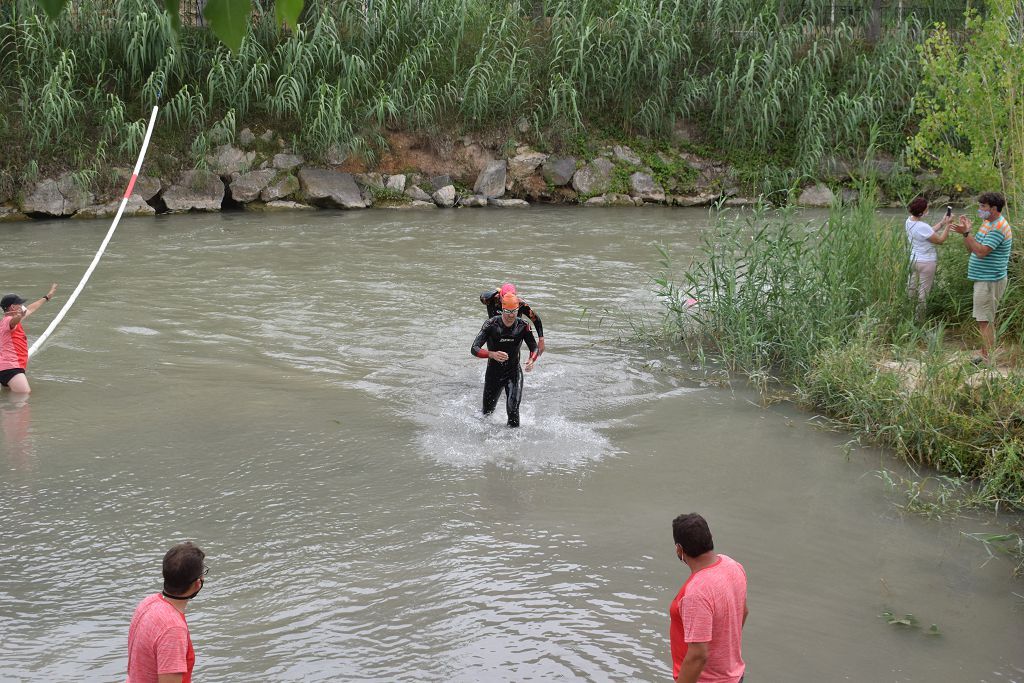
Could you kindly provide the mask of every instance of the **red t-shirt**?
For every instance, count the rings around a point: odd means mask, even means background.
[[[159,594],[149,596],[140,602],[131,621],[128,638],[128,672],[127,683],[157,683],[159,674],[183,673],[182,683],[190,683],[195,657],[184,614],[179,611]]]
[[[682,663],[687,651],[681,609],[681,603],[690,579],[687,579],[670,605],[670,646],[673,668],[673,678],[678,679]]]
[[[746,606],[746,576],[742,565],[726,555],[720,555],[715,563],[693,574],[687,582],[685,593],[681,601],[681,612],[686,643],[708,643],[708,657],[699,679],[700,683],[736,683],[744,675],[745,667],[741,652],[743,618]]]
[[[9,325],[10,316],[4,315],[0,321],[0,370],[6,370],[16,368],[22,368],[20,355],[17,349],[17,344],[14,340],[15,330],[21,328],[20,323],[12,330]]]
[[[28,363],[28,347],[26,335],[21,323],[11,330],[11,337],[21,368],[27,369]]]

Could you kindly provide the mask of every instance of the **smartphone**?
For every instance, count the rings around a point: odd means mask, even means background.
[[[949,217],[951,216],[953,212],[953,208],[951,205],[947,205],[946,210],[946,216]]]

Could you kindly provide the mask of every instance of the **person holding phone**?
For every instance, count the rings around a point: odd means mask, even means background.
[[[945,216],[933,227],[921,219],[927,214],[929,207],[927,199],[922,196],[918,196],[908,204],[909,215],[905,223],[905,229],[910,249],[910,273],[907,287],[908,295],[912,301],[916,299],[915,318],[919,321],[923,318],[927,296],[933,286],[937,265],[937,252],[935,246],[946,242],[952,222],[952,207],[947,206]]]
[[[26,306],[27,301],[16,294],[5,295],[0,302],[3,315],[0,325],[0,385],[10,388],[13,393],[29,394],[31,390],[26,373],[28,362],[28,348],[27,339],[21,322],[52,298],[57,289],[58,285],[54,282],[47,294]]]

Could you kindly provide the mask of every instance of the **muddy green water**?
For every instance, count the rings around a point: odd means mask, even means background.
[[[207,551],[211,575],[188,615],[197,654],[196,681],[670,681],[667,607],[687,573],[675,557],[669,522],[678,512],[701,511],[709,520],[718,548],[745,564],[751,614],[743,640],[749,681],[1018,681],[1024,679],[1024,583],[961,531],[1000,531],[989,519],[941,522],[900,515],[874,470],[896,466],[887,452],[841,449],[848,436],[819,429],[810,415],[785,406],[761,408],[745,390],[700,385],[682,359],[637,349],[628,339],[632,324],[659,311],[647,277],[657,269],[657,242],[685,261],[709,218],[703,211],[535,209],[523,210],[196,215],[124,221],[86,292],[30,368],[34,392],[26,405],[0,393],[0,668],[6,681],[123,681],[127,625],[137,601],[159,588],[159,559],[172,542],[192,538]],[[501,412],[485,420],[478,414],[484,366],[468,349],[484,317],[477,293],[506,279],[514,282],[543,317],[549,350],[526,381],[521,430],[507,430]],[[107,228],[106,221],[3,225],[3,289],[41,296],[51,279],[62,283],[58,305],[81,276]],[[893,627],[878,616],[888,610],[940,625],[941,637]],[[59,309],[51,303],[26,324],[33,340]]]

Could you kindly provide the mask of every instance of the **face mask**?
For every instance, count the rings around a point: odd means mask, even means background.
[[[977,212],[978,217],[984,219],[988,219],[990,214],[990,212],[988,211],[984,211],[979,209]]]
[[[204,581],[201,577],[200,582],[200,587],[196,591],[189,595],[183,596],[178,596],[169,594],[166,590],[162,590],[162,595],[167,598],[185,600],[190,600],[196,597],[201,590],[204,584]]]

